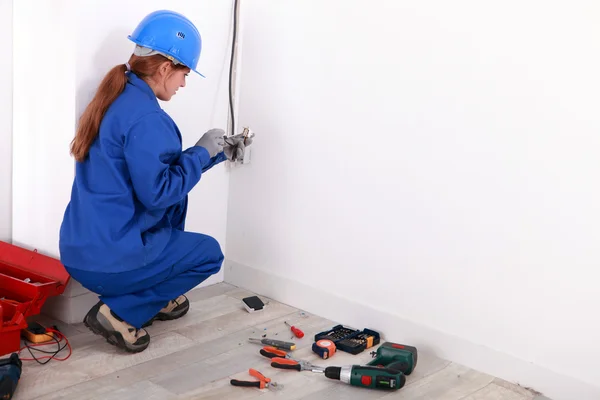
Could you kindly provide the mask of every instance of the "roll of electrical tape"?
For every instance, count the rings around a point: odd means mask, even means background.
[[[329,340],[320,340],[315,343],[313,343],[312,350],[320,357],[324,359],[330,358],[335,354],[336,348],[335,344]]]

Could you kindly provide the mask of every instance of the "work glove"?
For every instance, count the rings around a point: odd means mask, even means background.
[[[223,147],[225,144],[224,137],[225,133],[224,130],[215,128],[208,131],[200,138],[196,144],[196,146],[205,148],[208,152],[211,158],[223,151]]]
[[[252,138],[248,137],[245,138],[243,133],[241,133],[236,135],[225,137],[225,144],[223,149],[224,153],[228,160],[232,161],[236,161],[243,160],[244,156],[245,148],[252,143]]]

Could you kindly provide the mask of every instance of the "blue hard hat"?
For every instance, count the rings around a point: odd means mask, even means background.
[[[199,32],[192,22],[184,16],[174,11],[160,10],[148,14],[139,24],[128,39],[140,46],[159,52],[171,59],[175,59],[195,72],[204,77],[205,76],[197,71],[197,66],[201,52],[202,42],[201,36]]]

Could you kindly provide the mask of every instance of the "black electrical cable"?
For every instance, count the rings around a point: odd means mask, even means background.
[[[58,340],[55,335],[50,335],[46,332],[45,335],[49,336],[57,343],[58,349],[55,351],[47,351],[39,349],[34,348],[28,345],[27,341],[24,343],[29,352],[34,360],[39,364],[44,365],[48,363],[66,347],[67,347],[67,342],[61,347],[59,338]],[[52,354],[51,358],[46,359],[46,361],[40,361],[37,357],[33,355],[32,350],[39,351],[37,352],[48,354]]]
[[[231,49],[231,53],[229,75],[229,101],[231,117],[231,121],[232,135],[235,135],[235,120],[233,104],[232,85],[233,66],[235,50],[237,34],[237,16],[238,0],[234,0],[233,15],[234,19],[233,26],[233,36]]]

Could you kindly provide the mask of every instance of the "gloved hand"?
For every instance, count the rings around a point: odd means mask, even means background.
[[[223,147],[225,144],[224,137],[225,133],[224,130],[215,128],[208,131],[200,138],[196,144],[196,146],[203,147],[209,152],[211,158],[223,151]]]
[[[223,151],[228,160],[232,161],[236,161],[244,159],[244,152],[246,147],[252,143],[252,138],[249,137],[245,138],[243,133],[241,133],[236,135],[228,137],[225,137],[225,143]]]

